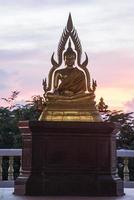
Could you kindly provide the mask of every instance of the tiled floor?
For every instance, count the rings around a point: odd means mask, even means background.
[[[47,196],[38,197],[24,196],[17,196],[13,195],[13,188],[0,188],[0,200],[134,200],[134,188],[129,189],[125,189],[125,195],[121,197],[80,197],[76,196],[72,197],[70,196],[59,196],[61,197],[56,196],[50,197],[52,196],[47,197]]]

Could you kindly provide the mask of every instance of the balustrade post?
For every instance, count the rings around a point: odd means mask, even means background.
[[[22,156],[20,156],[20,170],[19,171],[21,176],[22,174]]]
[[[2,160],[3,160],[1,155],[0,158],[0,180],[2,180]]]
[[[9,157],[9,162],[8,175],[8,180],[13,180],[14,179],[13,172],[14,172],[13,165],[13,157],[11,157],[13,156]]]
[[[115,174],[118,178],[119,175],[118,174],[119,170],[118,172],[118,167],[116,167],[116,174]]]
[[[129,181],[129,174],[128,161],[128,157],[125,157],[124,160],[124,171],[123,169],[124,177],[124,181]]]

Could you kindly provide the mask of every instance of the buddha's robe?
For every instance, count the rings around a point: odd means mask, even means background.
[[[59,77],[60,81],[61,81],[57,88],[57,90],[60,96],[61,95],[65,95],[69,94],[71,95],[83,92],[87,91],[86,90],[86,82],[84,73],[76,67],[74,68],[67,68],[69,67],[59,70],[56,71],[57,77]]]

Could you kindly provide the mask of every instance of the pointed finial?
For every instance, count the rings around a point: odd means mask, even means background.
[[[72,16],[71,18],[71,13],[69,13],[69,15],[67,23],[67,27],[68,31],[71,31],[73,27]]]

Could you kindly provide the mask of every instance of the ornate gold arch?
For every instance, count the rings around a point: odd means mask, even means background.
[[[74,44],[75,49],[77,53],[77,65],[85,72],[87,81],[87,88],[89,92],[90,90],[90,75],[88,69],[86,67],[88,63],[88,57],[86,53],[85,54],[86,57],[84,61],[81,63],[82,48],[81,43],[78,36],[77,32],[73,25],[71,14],[70,12],[68,19],[67,24],[63,32],[58,45],[57,54],[58,61],[55,61],[54,56],[54,52],[52,55],[51,59],[52,67],[49,73],[49,75],[48,86],[47,91],[50,91],[52,88],[52,80],[53,74],[56,69],[61,66],[62,62],[62,56],[64,49],[65,51],[65,46],[67,42],[68,39],[71,38]]]

